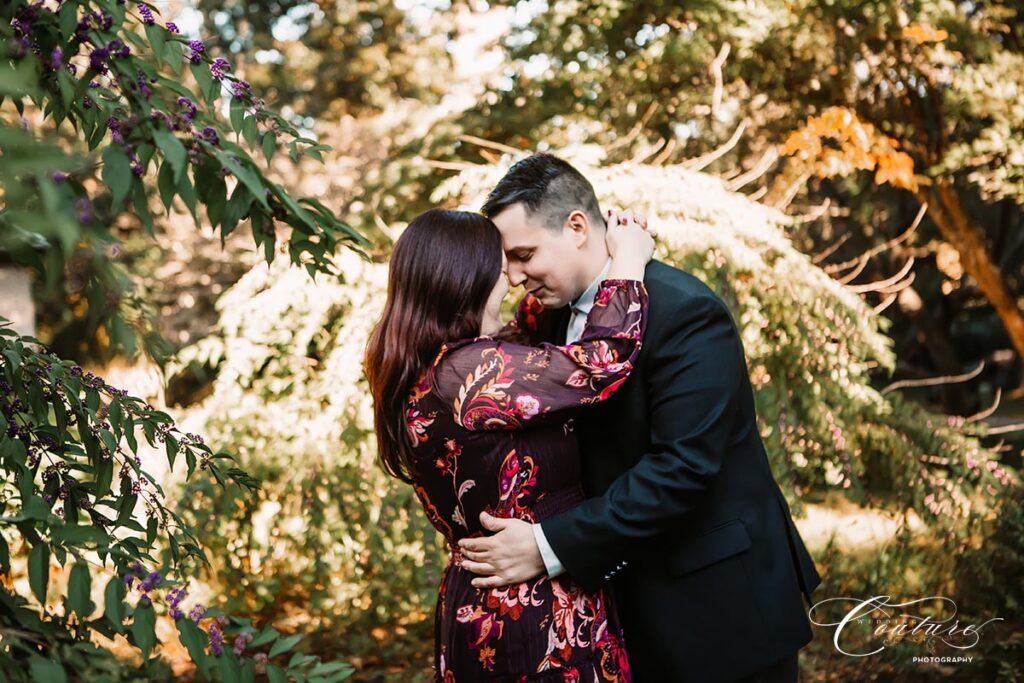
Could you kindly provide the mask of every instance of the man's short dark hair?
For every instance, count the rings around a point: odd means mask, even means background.
[[[584,212],[593,224],[603,228],[605,224],[593,186],[580,172],[567,162],[551,154],[537,153],[514,164],[490,193],[481,210],[484,215],[492,218],[514,204],[522,203],[529,218],[536,218],[549,229],[556,230],[561,228],[568,217],[575,209]]]

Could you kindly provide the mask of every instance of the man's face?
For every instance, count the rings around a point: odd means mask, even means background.
[[[513,286],[522,286],[540,300],[548,308],[560,308],[579,297],[587,283],[580,286],[581,273],[584,269],[584,245],[588,236],[563,224],[558,230],[552,230],[541,223],[539,217],[530,218],[521,202],[510,206],[492,218],[502,235],[504,251],[507,257],[509,283]]]

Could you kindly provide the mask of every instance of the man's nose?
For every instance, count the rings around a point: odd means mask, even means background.
[[[508,268],[508,276],[509,284],[513,287],[521,286],[526,280],[526,276],[521,267],[509,263]]]

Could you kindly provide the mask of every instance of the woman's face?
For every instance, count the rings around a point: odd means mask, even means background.
[[[507,259],[503,251],[502,256],[502,270],[487,300],[481,324],[481,335],[487,335],[493,334],[501,329],[501,306],[509,291]]]

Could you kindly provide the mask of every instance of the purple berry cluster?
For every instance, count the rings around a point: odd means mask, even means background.
[[[188,46],[190,51],[189,60],[194,64],[199,64],[202,60],[202,55],[205,51],[205,44],[200,40],[188,40]]]
[[[152,600],[151,591],[163,581],[163,578],[159,572],[151,571],[147,573],[142,565],[138,560],[134,560],[131,564],[128,572],[123,575],[123,580],[127,588],[136,588],[141,594],[139,598],[139,604],[146,606],[152,604]]]
[[[215,80],[220,81],[224,78],[224,73],[231,70],[230,64],[224,57],[217,57],[212,63],[210,67],[211,74]]]

